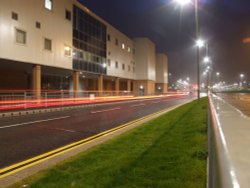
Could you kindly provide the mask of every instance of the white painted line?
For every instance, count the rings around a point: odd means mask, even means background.
[[[154,101],[156,102],[150,102],[153,104],[162,102],[160,101]]]
[[[69,118],[71,116],[64,116],[62,117],[61,117],[50,119],[36,121],[23,123],[11,125],[0,127],[0,129],[10,128],[13,127],[17,127],[18,126],[31,124],[45,122],[56,120]]]
[[[118,107],[117,108],[105,109],[106,110],[93,111],[89,112],[93,114],[98,113],[104,112],[118,110],[122,108]]]
[[[58,128],[49,128],[49,129],[62,131],[67,132],[72,132],[72,133],[77,131],[64,129]]]
[[[129,107],[133,107],[144,106],[147,104],[139,104],[137,105],[133,105]]]

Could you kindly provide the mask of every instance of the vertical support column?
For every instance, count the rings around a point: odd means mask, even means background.
[[[115,78],[115,95],[119,95],[120,86],[119,82],[119,78]]]
[[[79,73],[80,75],[79,71],[74,71],[73,76],[73,85],[74,97],[78,97],[79,87]]]
[[[127,91],[130,92],[131,92],[131,80],[127,80]]]
[[[41,95],[41,66],[39,65],[35,65],[33,66],[32,75],[32,88],[34,93],[34,97],[37,99],[40,99]]]
[[[103,75],[99,75],[98,78],[98,90],[99,96],[102,96],[103,88]]]

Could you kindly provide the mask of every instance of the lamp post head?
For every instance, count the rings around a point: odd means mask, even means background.
[[[182,6],[184,6],[190,3],[192,1],[190,0],[174,0],[175,2]]]
[[[205,43],[204,40],[200,39],[199,38],[196,42],[196,46],[200,47],[198,48],[204,47]]]
[[[205,58],[204,56],[204,61],[205,63],[209,63],[210,61],[210,59],[207,55]]]

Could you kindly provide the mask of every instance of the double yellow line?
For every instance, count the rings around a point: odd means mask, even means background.
[[[79,141],[70,144],[51,151],[37,156],[21,162],[2,169],[0,171],[0,178],[3,178],[7,176],[11,175],[34,165],[42,162],[54,157],[62,154],[77,147],[84,145],[99,138],[107,135],[111,133],[127,127],[133,125],[133,124],[141,121],[161,113],[166,112],[176,107],[177,106],[162,110],[157,112],[143,117],[130,122],[111,129],[98,134]]]

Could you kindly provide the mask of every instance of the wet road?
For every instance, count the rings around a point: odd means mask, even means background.
[[[250,117],[250,94],[248,93],[239,93],[233,94],[229,93],[231,94],[216,94],[221,97],[231,104],[231,105],[235,107],[245,114],[246,115]]]
[[[119,103],[105,104],[101,106],[94,106],[86,108],[49,113],[8,118],[0,119],[0,168],[2,168],[10,165],[55,149],[68,144],[94,135],[104,131],[153,113],[190,100],[193,96],[180,96],[178,97],[167,97],[146,99]]]

